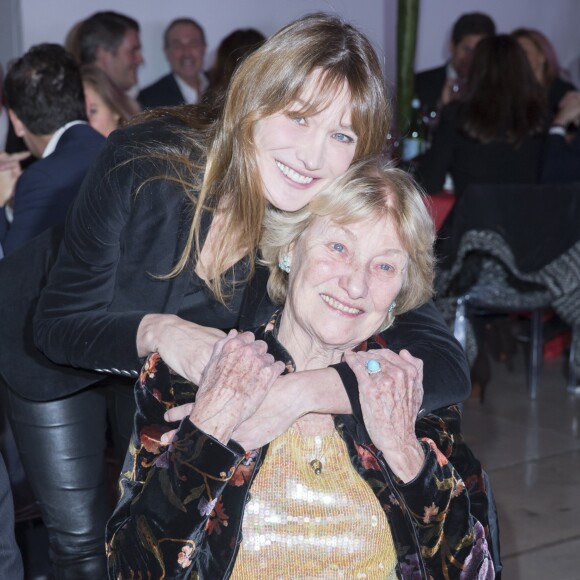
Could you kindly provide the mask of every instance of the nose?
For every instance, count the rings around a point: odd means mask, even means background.
[[[306,131],[297,150],[297,157],[304,167],[310,171],[314,171],[322,168],[324,165],[326,150],[326,136],[322,132],[312,131]]]
[[[368,272],[365,264],[359,263],[354,259],[344,266],[344,270],[339,280],[339,286],[347,293],[348,297],[354,300],[366,297],[368,290]]]

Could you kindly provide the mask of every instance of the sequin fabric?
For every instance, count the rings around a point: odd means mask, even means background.
[[[344,579],[395,580],[396,553],[387,518],[372,490],[351,465],[345,443],[336,432],[322,436],[304,436],[292,428],[271,443],[267,457],[252,485],[250,499],[246,506],[242,526],[243,539],[232,575],[232,580]],[[318,476],[310,464],[313,459],[319,459],[323,466]]]

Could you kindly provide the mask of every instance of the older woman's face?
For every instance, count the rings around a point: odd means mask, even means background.
[[[354,347],[377,331],[387,316],[389,307],[401,289],[408,262],[408,254],[403,247],[394,223],[390,218],[370,219],[347,225],[339,225],[326,218],[316,218],[292,249],[288,296],[285,310],[294,329],[299,328],[305,336],[313,337],[318,344],[338,348]]]
[[[354,158],[357,137],[351,126],[351,100],[346,82],[338,93],[331,99],[328,107],[309,117],[300,116],[292,112],[304,109],[304,105],[311,101],[317,87],[314,74],[312,80],[307,83],[299,98],[285,110],[257,121],[254,131],[256,158],[263,184],[265,197],[273,206],[286,211],[295,211],[303,207],[332,180],[345,172]]]

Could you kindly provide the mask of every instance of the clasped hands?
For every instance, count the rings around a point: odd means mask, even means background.
[[[0,156],[0,207],[4,207],[13,197],[16,183],[22,172],[20,165],[20,161],[30,157],[30,152],[25,152],[10,154],[1,151]]]
[[[303,387],[297,392],[292,389],[293,381],[308,373],[293,373],[280,377],[284,369],[284,363],[274,361],[264,342],[255,340],[253,333],[231,331],[227,336],[217,341],[201,378],[196,403],[184,405],[168,410],[165,416],[167,421],[179,421],[187,417],[201,429],[226,445],[231,438],[245,449],[254,449],[262,446],[284,432],[305,413],[321,410],[309,407],[309,391]],[[365,425],[372,440],[396,475],[405,482],[413,479],[420,470],[425,458],[422,448],[415,434],[415,422],[423,397],[422,378],[423,364],[406,350],[396,353],[387,349],[356,353],[349,350],[345,355],[345,360],[353,370],[358,380],[361,404]],[[370,376],[365,365],[370,357],[379,360],[382,370]],[[162,444],[169,444],[175,433],[174,429],[161,437]],[[328,412],[342,413],[340,409],[332,409]],[[332,399],[335,395],[330,391],[327,398]]]

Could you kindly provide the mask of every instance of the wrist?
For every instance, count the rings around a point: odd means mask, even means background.
[[[173,319],[178,317],[168,314],[147,314],[142,319],[137,330],[136,344],[138,356],[143,357],[148,355],[149,353],[158,351],[162,334],[167,326],[174,323]]]

